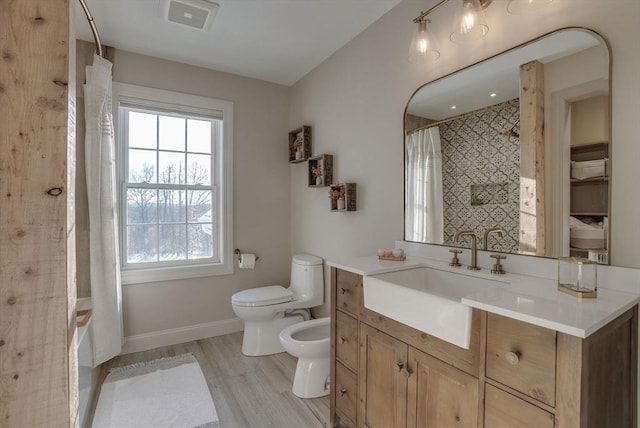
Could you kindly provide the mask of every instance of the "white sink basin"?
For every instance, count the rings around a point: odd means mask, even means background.
[[[471,308],[461,303],[461,298],[476,293],[496,284],[496,281],[432,268],[416,268],[364,277],[364,306],[369,309],[402,323],[463,348],[469,349],[471,326]]]

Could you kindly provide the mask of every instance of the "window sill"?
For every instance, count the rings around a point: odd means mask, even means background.
[[[233,273],[233,266],[231,262],[226,264],[187,265],[181,266],[159,267],[151,268],[121,270],[121,281],[122,285],[155,282],[171,281],[195,278],[224,275],[228,275]]]

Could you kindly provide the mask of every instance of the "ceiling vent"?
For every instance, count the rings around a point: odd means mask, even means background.
[[[215,17],[219,8],[219,4],[206,0],[162,0],[160,4],[160,12],[161,18],[171,22],[188,26],[199,30],[210,31]]]

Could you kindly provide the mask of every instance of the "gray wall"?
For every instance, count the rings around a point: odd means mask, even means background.
[[[245,251],[257,253],[260,258],[254,270],[239,270],[236,265],[234,274],[229,275],[123,286],[124,333],[126,337],[227,320],[235,318],[231,305],[231,295],[240,290],[263,285],[279,284],[288,285],[290,264],[289,194],[287,190],[289,177],[287,150],[288,109],[290,88],[266,82],[150,57],[115,49],[113,75],[113,81],[232,101],[234,105],[234,246]],[[80,295],[89,295],[88,258],[80,243],[78,274]],[[86,190],[85,195],[78,198],[78,219],[86,218]],[[84,175],[83,151],[79,148],[78,176]],[[87,221],[79,221],[78,237],[87,235]]]
[[[228,319],[235,317],[231,307],[231,294],[243,289],[270,284],[288,284],[290,260],[289,204],[290,198],[288,192],[278,190],[286,187],[289,167],[287,157],[287,123],[290,89],[283,86],[127,52],[116,50],[114,61],[114,81],[215,98],[234,102],[234,246],[245,251],[258,253],[260,259],[255,270],[235,270],[235,274],[214,277],[123,286],[125,336]]]

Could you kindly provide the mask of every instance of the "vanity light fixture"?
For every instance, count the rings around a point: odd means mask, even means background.
[[[483,9],[489,6],[492,0],[486,0],[481,4],[480,0],[458,0],[459,4],[454,17],[454,29],[450,35],[450,40],[455,43],[464,43],[479,39],[487,34],[489,30],[484,14]]]
[[[454,27],[454,31],[450,34],[450,39],[455,42],[466,42],[483,36],[488,33],[489,28],[485,20],[483,10],[491,4],[494,0],[453,0],[459,2],[459,6]],[[433,61],[439,58],[440,53],[435,44],[432,36],[428,34],[427,26],[431,21],[427,19],[427,16],[450,0],[442,0],[426,11],[421,12],[413,21],[417,26],[417,31],[414,35],[411,42],[409,54],[409,60],[412,62],[419,62],[425,60]]]
[[[519,14],[526,13],[533,10],[541,8],[550,4],[554,0],[510,0],[507,7],[507,11],[512,14]]]
[[[433,61],[439,58],[440,54],[432,38],[427,31],[427,24],[431,22],[424,17],[414,19],[414,21],[417,25],[417,30],[412,39],[409,52],[409,60],[412,62],[416,62]]]

